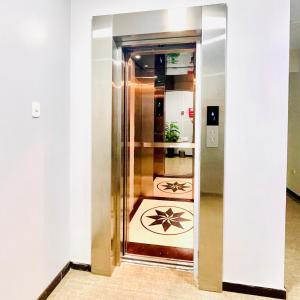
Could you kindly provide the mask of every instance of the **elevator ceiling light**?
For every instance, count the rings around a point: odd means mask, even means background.
[[[139,60],[141,57],[141,55],[135,55],[135,59]]]

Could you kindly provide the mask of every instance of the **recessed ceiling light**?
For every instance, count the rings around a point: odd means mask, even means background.
[[[141,55],[135,55],[135,59],[139,60],[141,57]]]

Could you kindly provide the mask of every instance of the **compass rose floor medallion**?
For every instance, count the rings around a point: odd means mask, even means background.
[[[144,199],[135,213],[129,224],[129,233],[128,240],[129,242],[176,247],[193,249],[193,222],[194,218],[193,211],[193,202],[175,201]]]
[[[174,178],[160,177],[156,177],[153,183],[155,185],[153,186],[154,192],[154,196],[161,197],[176,198],[193,199],[193,179],[191,178]]]

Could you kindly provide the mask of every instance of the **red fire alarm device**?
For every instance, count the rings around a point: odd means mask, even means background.
[[[194,112],[193,108],[189,108],[188,111],[189,118],[194,118]]]

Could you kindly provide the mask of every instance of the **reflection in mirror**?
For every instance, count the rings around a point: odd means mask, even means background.
[[[177,55],[171,53],[168,59],[169,65],[167,69],[166,83],[165,104],[165,138],[166,142],[177,142],[194,143],[194,126],[193,122],[194,102],[194,79],[193,64],[194,58],[193,53],[184,53],[181,55],[177,53]],[[169,176],[182,176],[193,177],[193,149],[185,148],[168,148],[165,160],[165,174]],[[177,60],[181,62],[176,64]]]
[[[142,117],[148,119],[149,115],[153,115],[153,118],[148,125],[153,122],[153,132],[145,139],[147,134],[145,132],[140,142],[155,142],[178,143],[178,147],[158,148],[154,148],[153,152],[154,162],[154,174],[162,176],[182,176],[193,177],[193,149],[188,147],[184,148],[180,147],[180,143],[194,143],[194,81],[195,53],[189,49],[182,51],[182,50],[166,53],[133,53],[132,58],[135,64],[136,83],[140,84],[144,84],[152,85],[154,90],[154,104],[147,107],[151,112],[146,117],[145,112],[146,105],[142,103],[136,103],[136,107],[140,106]],[[136,116],[136,128],[142,129],[139,123],[142,120]],[[144,97],[146,90],[144,89]]]

